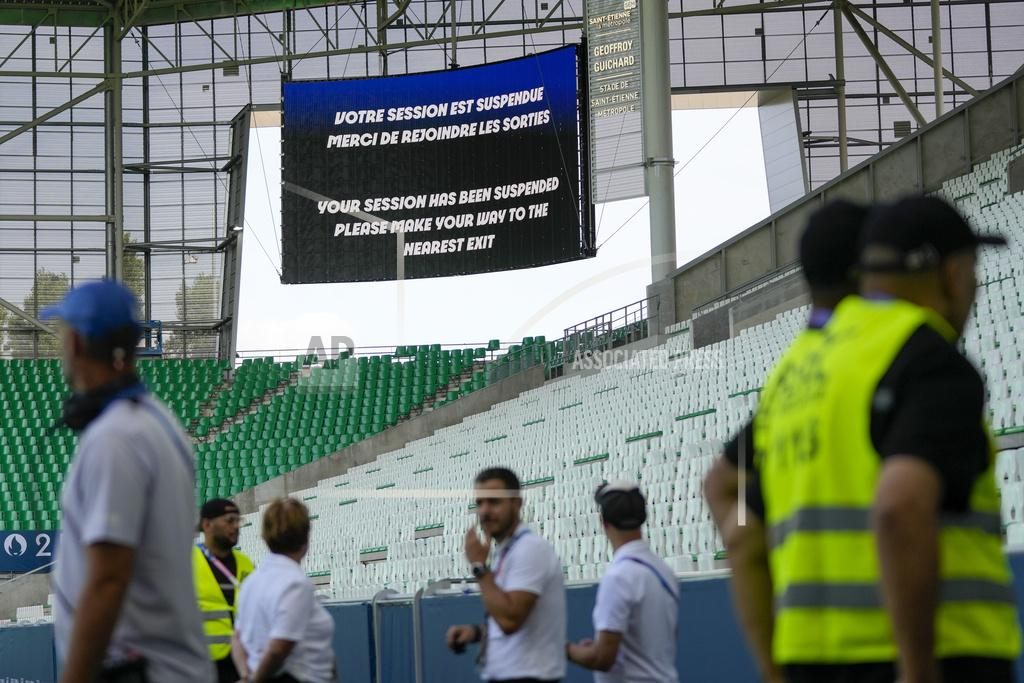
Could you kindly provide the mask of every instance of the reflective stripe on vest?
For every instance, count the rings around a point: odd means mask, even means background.
[[[232,636],[214,635],[206,635],[205,640],[208,645],[226,645],[230,646],[232,642]]]
[[[790,608],[803,609],[829,608],[852,609],[879,609],[883,606],[879,583],[791,583],[783,594],[775,598],[776,609]],[[977,579],[945,579],[940,582],[940,601],[945,602],[987,602],[1014,605],[1016,600],[1012,587],[1002,583]]]
[[[932,311],[901,301],[877,302],[848,296],[821,333],[803,332],[766,380],[754,422],[754,456],[765,504],[765,522],[775,606],[772,656],[778,664],[824,664],[893,661],[898,655],[891,619],[882,600],[880,563],[872,526],[871,510],[883,462],[871,439],[871,421],[877,387],[910,337],[926,324],[950,342],[956,337],[951,327]],[[939,657],[969,656],[1014,659],[1020,651],[1020,633],[1008,564],[1003,550],[993,450],[986,470],[973,482],[965,514],[941,514],[938,537],[939,581],[935,626],[935,654]]]
[[[202,612],[203,618],[206,621],[226,619],[231,619],[233,615],[232,610],[209,610]]]
[[[781,545],[790,534],[796,531],[807,532],[871,531],[870,509],[859,507],[827,506],[801,508],[782,521],[770,526],[768,530],[769,548],[773,549]],[[974,529],[980,532],[1002,537],[1001,514],[976,511],[961,514],[943,513],[940,519],[941,526],[946,529],[953,528]]]

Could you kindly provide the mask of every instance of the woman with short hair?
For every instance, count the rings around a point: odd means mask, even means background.
[[[245,683],[332,683],[335,679],[335,667],[332,643],[334,628],[333,620],[315,597],[314,588],[300,564],[308,550],[310,525],[308,508],[295,498],[281,498],[272,502],[263,514],[262,536],[271,552],[242,586],[233,641],[232,655]]]

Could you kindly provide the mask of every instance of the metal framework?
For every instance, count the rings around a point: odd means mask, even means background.
[[[448,68],[504,59],[581,40],[583,0],[65,0],[57,2],[0,0],[0,296],[28,318],[0,309],[0,353],[27,356],[52,352],[45,327],[33,324],[39,308],[68,284],[106,274],[122,277],[140,293],[146,319],[163,320],[171,333],[166,353],[230,356],[238,286],[240,229],[245,223],[232,173],[246,164],[234,121],[241,109],[278,109],[282,73],[298,78],[355,77]],[[812,188],[820,185],[1017,70],[1023,61],[1024,3],[1011,0],[767,0],[668,0],[671,90],[676,93],[792,88],[798,105],[805,163]],[[280,245],[259,244],[261,254],[277,267]],[[277,164],[254,145],[253,161]]]

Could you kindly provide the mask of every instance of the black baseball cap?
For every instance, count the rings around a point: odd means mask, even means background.
[[[614,481],[600,485],[595,494],[595,500],[600,507],[602,518],[611,526],[620,530],[636,530],[647,520],[646,501],[637,484],[624,481]]]
[[[855,283],[858,249],[861,233],[869,212],[866,207],[846,200],[838,199],[829,202],[812,213],[800,239],[799,256],[805,280],[812,287],[828,287]]]
[[[239,513],[239,509],[235,503],[231,500],[218,498],[209,500],[204,503],[200,512],[200,519],[214,519],[227,514],[234,513]]]
[[[1006,240],[1000,235],[975,233],[957,209],[942,199],[924,196],[911,196],[889,204],[880,205],[871,212],[864,229],[860,246],[859,267],[863,272],[919,272],[934,269],[952,254],[984,245],[1005,246]]]

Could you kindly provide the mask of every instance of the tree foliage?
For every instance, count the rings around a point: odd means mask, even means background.
[[[175,295],[177,319],[184,322],[211,321],[218,318],[218,308],[220,296],[220,281],[214,274],[204,274],[196,275],[191,284],[184,282]],[[164,344],[165,353],[178,356],[202,356],[213,355],[216,351],[216,333],[208,331],[175,331],[166,338]]]

